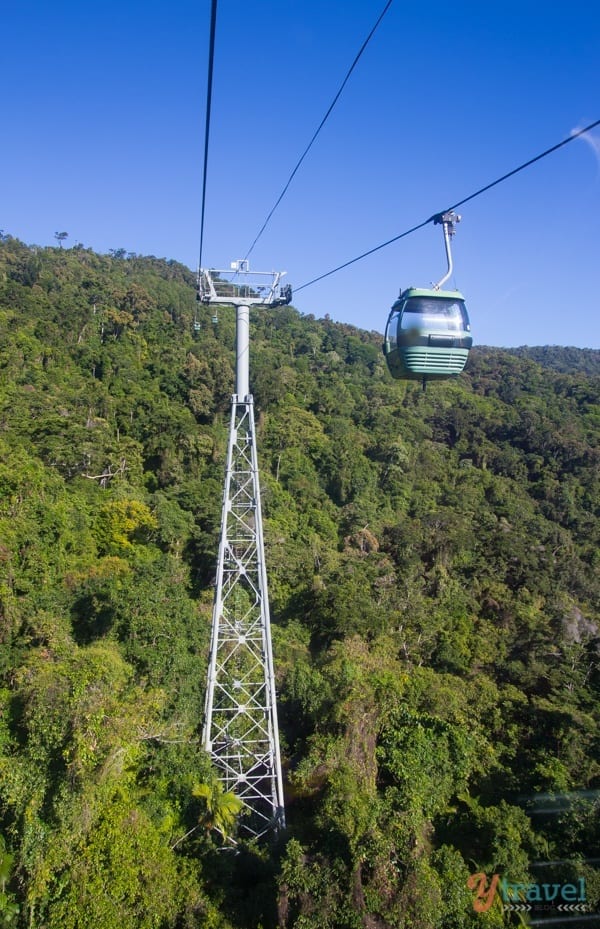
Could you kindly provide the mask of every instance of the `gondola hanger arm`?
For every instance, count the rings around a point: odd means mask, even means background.
[[[455,232],[455,225],[461,220],[461,216],[452,211],[438,214],[433,218],[434,224],[443,225],[443,231],[447,262],[447,272],[437,283],[433,285],[433,290],[439,290],[452,274],[453,268],[453,263],[451,249],[451,237]]]

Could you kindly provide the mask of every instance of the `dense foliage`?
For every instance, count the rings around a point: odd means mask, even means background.
[[[85,249],[35,248],[4,235],[0,253],[0,925],[43,929],[163,929],[181,927],[316,929],[462,929],[508,925],[516,916],[497,906],[476,914],[466,880],[473,871],[535,882],[540,862],[559,861],[553,880],[585,877],[590,905],[600,897],[599,842],[600,536],[600,352],[476,349],[459,381],[429,386],[392,382],[385,368],[378,335],[284,309],[253,311],[252,388],[256,399],[289,829],[274,845],[223,851],[222,835],[235,830],[236,799],[220,792],[199,743],[230,394],[233,389],[234,318],[226,307],[212,326],[209,308],[200,307],[197,332],[192,272],[175,262]]]

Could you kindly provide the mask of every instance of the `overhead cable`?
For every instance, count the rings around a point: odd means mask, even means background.
[[[291,173],[283,189],[243,259],[246,261],[265,230],[273,215],[286,193],[292,181],[334,108],[359,60],[393,1],[388,0],[374,25],[354,59],[337,93],[320,123]]]
[[[295,294],[313,284],[326,278],[415,232],[434,221],[443,213],[452,211],[477,197],[528,167],[539,161],[569,143],[600,125],[600,118],[586,127],[572,132],[570,136],[507,173],[444,210],[434,214],[425,220],[405,231],[349,260],[329,271],[293,289]]]
[[[212,0],[209,45],[206,114],[204,146],[204,156],[202,189],[200,235],[199,257],[198,268],[202,268],[202,261],[204,230],[205,207],[206,203],[207,170],[211,115],[215,38],[216,30],[217,0]]]
[[[448,208],[449,211],[454,209],[479,196],[483,193],[554,152],[580,136],[591,130],[600,124],[600,120],[596,121],[583,129],[573,131],[570,136],[509,172],[496,180],[479,189],[479,190]]]

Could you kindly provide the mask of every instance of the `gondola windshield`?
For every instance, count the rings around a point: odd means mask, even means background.
[[[469,330],[469,324],[464,303],[460,301],[436,297],[428,299],[420,296],[420,298],[408,298],[399,319],[400,329],[407,330],[413,328],[424,328],[434,331],[450,331]]]

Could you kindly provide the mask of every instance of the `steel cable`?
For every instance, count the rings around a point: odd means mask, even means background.
[[[600,119],[582,129],[572,132],[570,136],[493,181],[444,210],[434,214],[425,220],[405,231],[349,260],[329,271],[299,286],[294,288],[294,294],[328,277],[413,233],[434,221],[443,213],[454,210],[477,197],[528,167],[573,141],[580,136],[600,125]]]

